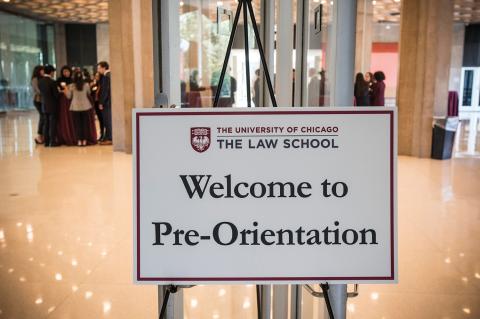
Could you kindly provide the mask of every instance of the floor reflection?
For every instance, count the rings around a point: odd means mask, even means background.
[[[13,112],[0,113],[0,156],[11,154],[15,155],[22,154],[27,154],[32,155],[35,148],[34,136],[36,136],[38,119],[38,113],[31,111],[11,111]]]
[[[0,318],[157,318],[157,290],[155,286],[137,286],[132,284],[131,179],[131,155],[114,152],[107,146],[45,148],[34,146],[36,114],[32,112],[16,112],[0,119]],[[348,300],[348,318],[451,318],[480,318],[480,198],[477,191],[480,186],[480,167],[478,135],[479,125],[478,116],[474,114],[462,119],[455,148],[457,158],[447,161],[399,157],[399,285],[360,285],[358,297]],[[186,290],[184,294],[184,313],[186,319],[256,318],[256,299],[254,285],[200,286]],[[324,301],[312,297],[303,290],[302,318],[324,318]]]
[[[480,112],[464,112],[459,115],[460,120],[456,136],[454,150],[454,157],[480,157]]]

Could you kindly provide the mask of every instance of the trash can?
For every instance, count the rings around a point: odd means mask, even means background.
[[[433,122],[432,143],[431,158],[436,159],[450,159],[452,155],[453,146],[458,125],[459,121],[458,117],[434,117]]]

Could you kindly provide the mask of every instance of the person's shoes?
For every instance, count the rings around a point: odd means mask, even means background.
[[[112,145],[112,141],[110,140],[102,140],[104,141],[100,141],[99,144],[102,145]]]
[[[38,138],[38,137],[34,139],[35,143],[38,145],[42,144],[45,142],[43,140],[39,139]]]
[[[82,146],[82,141],[78,140],[77,145],[78,146]]]
[[[57,143],[51,143],[47,146],[52,147],[58,147],[61,145]]]
[[[105,140],[104,136],[102,136],[104,135],[100,136],[99,140],[98,138],[97,141],[97,142],[101,142]]]

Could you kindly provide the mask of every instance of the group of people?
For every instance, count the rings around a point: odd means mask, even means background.
[[[385,106],[385,75],[382,71],[378,71],[372,74],[371,72],[366,72],[365,75],[360,72],[356,74],[354,89],[355,102],[357,106]]]
[[[67,66],[61,67],[60,76],[55,80],[56,69],[51,65],[39,65],[34,68],[31,81],[32,88],[34,95],[34,104],[40,116],[35,142],[50,147],[60,146],[64,142],[60,138],[63,129],[68,126],[61,121],[73,122],[74,143],[79,146],[84,146],[97,142],[102,145],[112,145],[111,97],[109,64],[103,60],[97,64],[97,71],[93,77],[86,69],[74,68]],[[94,141],[90,141],[91,137],[89,133],[92,127],[95,128],[94,119],[94,112],[99,122],[100,129],[99,140],[95,139],[97,135],[94,131]],[[60,116],[62,94],[68,101],[69,117],[65,118]]]

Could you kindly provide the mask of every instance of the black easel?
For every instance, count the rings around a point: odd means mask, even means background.
[[[327,283],[323,284],[320,284],[321,290],[322,288],[324,298],[329,316],[330,319],[334,319],[334,316],[328,292],[329,288],[329,284]]]
[[[213,107],[217,107],[219,100],[224,79],[228,63],[239,18],[242,7],[243,5],[244,35],[245,48],[246,70],[246,82],[248,107],[251,107],[250,80],[249,60],[248,43],[248,30],[247,11],[249,13],[257,44],[263,68],[267,82],[269,92],[273,107],[277,107],[277,104],[272,85],[271,80],[266,61],[265,56],[258,29],[252,5],[250,0],[239,0],[235,15],[233,24],[221,73],[214,100]]]
[[[238,4],[235,15],[231,33],[229,39],[227,50],[215,96],[213,107],[217,107],[219,101],[221,90],[225,76],[236,30],[241,10],[243,5],[244,36],[246,67],[246,82],[248,107],[251,107],[250,77],[249,60],[248,37],[248,30],[247,11],[249,13],[253,28],[257,45],[259,50],[260,56],[268,87],[269,93],[273,107],[277,107],[277,104],[272,85],[271,80],[266,61],[265,56],[258,29],[252,5],[250,0],[238,0]],[[171,285],[167,287],[160,312],[159,319],[164,319],[169,298],[171,293],[175,293],[182,287]],[[260,285],[256,285],[257,303],[257,315],[258,319],[262,319],[262,304],[263,302],[261,297],[262,289]]]
[[[167,287],[162,304],[162,306],[160,312],[159,319],[163,319],[165,318],[166,310],[169,299],[171,293],[176,293],[178,290],[178,286],[171,285]]]

